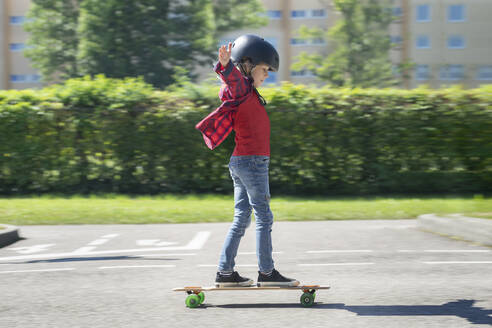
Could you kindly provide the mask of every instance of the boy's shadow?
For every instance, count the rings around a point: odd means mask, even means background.
[[[358,305],[332,304],[316,303],[312,309],[337,309],[350,311],[360,316],[455,316],[463,318],[474,324],[487,324],[492,325],[492,310],[478,307],[474,307],[475,300],[459,300],[439,305]],[[270,307],[283,308],[297,308],[301,306],[300,304],[233,304],[229,305],[220,305],[212,307],[227,308],[266,308]]]

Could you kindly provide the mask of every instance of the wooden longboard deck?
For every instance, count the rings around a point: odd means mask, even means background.
[[[310,289],[314,290],[321,289],[330,289],[330,286],[326,285],[301,285],[297,286],[274,286],[260,287],[256,286],[246,287],[220,287],[210,286],[206,287],[196,286],[191,286],[176,288],[173,289],[173,291],[190,291],[194,292],[205,291],[214,291],[237,290],[286,290],[284,289],[291,290],[305,290]]]

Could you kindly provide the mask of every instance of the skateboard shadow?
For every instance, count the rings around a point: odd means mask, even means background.
[[[485,324],[492,325],[492,310],[474,306],[475,300],[458,300],[439,305],[347,305],[342,303],[336,304],[325,304],[317,301],[313,307],[307,309],[314,310],[324,309],[343,310],[352,312],[360,316],[454,316],[462,318],[473,324]],[[205,305],[203,306],[222,308],[298,308],[303,307],[299,304],[231,304],[229,305]]]

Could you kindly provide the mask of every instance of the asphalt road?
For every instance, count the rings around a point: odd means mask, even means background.
[[[314,308],[303,308],[299,303],[300,291],[223,291],[206,293],[205,304],[196,309],[185,308],[185,292],[173,292],[171,288],[189,285],[213,285],[218,255],[229,224],[33,226],[21,227],[21,234],[25,239],[0,250],[0,327],[176,327],[195,326],[218,327],[492,327],[492,249],[443,237],[418,230],[415,221],[345,221],[340,222],[275,222],[273,233],[276,268],[282,273],[308,284],[330,284],[332,289],[318,291]],[[243,275],[256,280],[255,231],[252,225],[243,239],[237,259],[237,270]]]

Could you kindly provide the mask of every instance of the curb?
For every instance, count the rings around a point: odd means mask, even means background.
[[[4,224],[0,224],[0,226],[4,227],[6,229],[1,229],[0,232],[0,248],[11,244],[19,240],[20,238],[19,233],[19,229],[18,227]]]
[[[468,241],[481,244],[487,246],[492,246],[492,220],[467,217],[457,214],[453,214],[445,216],[438,216],[434,214],[426,214],[418,217],[418,227],[424,230],[455,238],[459,238]]]

